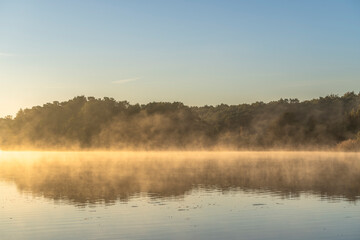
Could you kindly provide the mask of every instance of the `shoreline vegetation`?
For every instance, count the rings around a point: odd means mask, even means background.
[[[191,151],[197,150],[204,151],[318,151],[360,151],[360,94],[349,92],[342,96],[334,95],[303,101],[296,99],[282,99],[268,103],[258,102],[250,104],[206,106],[187,106],[179,102],[154,102],[146,104],[131,104],[126,101],[117,101],[112,98],[99,98],[79,96],[67,101],[48,103],[19,111],[15,117],[9,116],[0,119],[0,150],[11,150],[90,151]]]

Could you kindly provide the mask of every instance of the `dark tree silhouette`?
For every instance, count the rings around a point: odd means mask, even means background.
[[[290,148],[304,149],[319,148],[340,148],[348,150],[355,150],[360,149],[360,142],[358,133],[360,129],[360,95],[353,92],[348,92],[342,96],[332,95],[302,102],[297,99],[282,99],[268,103],[258,102],[251,104],[228,105],[224,104],[216,106],[190,107],[178,102],[171,103],[165,102],[154,102],[142,105],[137,104],[133,105],[126,101],[117,101],[112,98],[99,98],[80,96],[64,102],[56,101],[28,109],[20,110],[14,118],[10,116],[0,119],[0,147],[4,149],[25,148],[45,148],[50,149],[65,148],[87,149],[94,148],[131,149],[215,149],[219,148],[238,149],[257,149]]]

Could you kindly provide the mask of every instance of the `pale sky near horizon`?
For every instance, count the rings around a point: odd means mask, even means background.
[[[54,101],[64,101],[79,95],[102,97],[106,96],[135,103],[146,103],[152,101],[181,101],[188,105],[216,105],[221,103],[234,104],[276,100],[282,98],[310,99],[331,94],[342,94],[348,91],[360,92],[360,0],[344,1],[319,0],[305,1],[216,1],[208,0],[160,1],[156,0],[100,1],[34,1],[0,0],[0,117],[15,114],[19,109]]]

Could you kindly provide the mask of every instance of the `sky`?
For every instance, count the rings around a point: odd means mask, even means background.
[[[112,97],[118,100],[127,100],[131,103],[145,103],[155,101],[179,101],[189,105],[241,104],[262,101],[266,102],[283,98],[311,99],[330,94],[343,94],[348,91],[360,92],[360,1],[305,0],[293,1],[268,0],[260,1],[166,0],[80,1],[34,1],[0,0],[0,116],[13,115],[20,109],[55,101],[64,101],[79,95],[102,97]]]

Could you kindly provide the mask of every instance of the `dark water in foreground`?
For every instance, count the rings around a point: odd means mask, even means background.
[[[360,155],[352,153],[279,152],[236,152],[228,153],[222,152],[104,153],[55,153],[0,152],[0,240],[15,239],[360,239]]]

